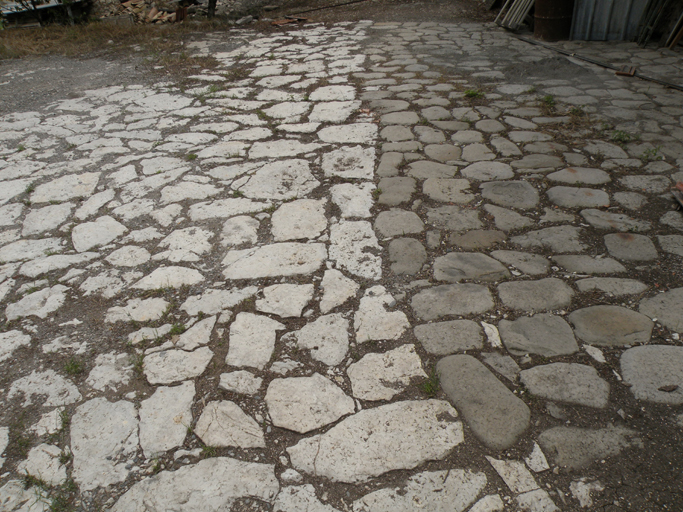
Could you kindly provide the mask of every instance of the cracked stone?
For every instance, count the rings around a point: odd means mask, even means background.
[[[370,223],[366,221],[343,221],[330,227],[330,242],[329,257],[337,266],[359,277],[370,279],[378,279],[382,276],[381,257],[377,254],[381,250],[374,232]]]
[[[144,360],[144,372],[147,379],[150,384],[170,384],[190,379],[197,377],[203,373],[213,357],[213,352],[207,347],[202,347],[192,352],[188,352],[183,350],[164,350],[152,353],[147,355]]]
[[[257,300],[255,305],[257,310],[264,313],[274,314],[283,318],[292,317],[300,317],[305,306],[309,303],[313,296],[314,288],[313,284],[302,285],[284,284],[263,288],[264,298]]]
[[[320,268],[327,255],[325,244],[309,244],[286,242],[267,245],[253,249],[237,250],[229,250],[222,262],[225,267],[223,274],[226,278],[235,280],[244,279],[255,279],[267,277],[286,276],[309,274]]]
[[[226,401],[212,401],[207,403],[194,429],[194,433],[208,446],[217,447],[262,448],[266,448],[263,432],[255,420],[243,412],[241,408],[233,402],[225,400]]]
[[[400,311],[387,311],[385,306],[394,307],[395,301],[391,294],[382,286],[378,285],[367,289],[365,295],[361,298],[359,306],[354,316],[354,329],[356,333],[356,342],[361,343],[373,340],[389,340],[398,339],[410,324],[405,314]]]
[[[178,386],[172,387],[159,386],[151,397],[141,402],[139,413],[140,417],[140,426],[139,430],[140,444],[147,459],[151,458],[182,445],[192,421],[191,407],[195,393],[195,384],[191,382],[185,382]]]
[[[326,200],[301,199],[284,204],[273,213],[271,219],[273,238],[278,242],[282,241],[302,239],[312,239],[317,237],[327,228],[327,220],[325,214]]]
[[[126,232],[127,228],[109,216],[103,216],[94,221],[75,226],[72,231],[72,241],[75,249],[79,252],[87,251],[94,247],[108,244]]]

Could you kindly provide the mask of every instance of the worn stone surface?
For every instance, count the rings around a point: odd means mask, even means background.
[[[182,444],[192,423],[192,415],[191,408],[195,393],[195,386],[193,382],[184,382],[178,386],[172,387],[159,387],[149,399],[142,401],[139,412],[140,418],[139,436],[140,444],[147,458],[152,458]]]
[[[363,278],[376,279],[382,276],[381,258],[374,253],[381,249],[375,234],[370,223],[366,221],[344,221],[332,226],[330,230],[330,241],[329,258],[336,262],[338,268],[344,269],[350,273]]]
[[[646,316],[627,308],[608,305],[598,305],[576,310],[568,316],[577,337],[587,343],[600,346],[617,346],[630,345],[636,343],[645,343],[649,342],[654,323]]]
[[[360,287],[357,283],[345,276],[337,270],[327,270],[324,275],[321,284],[323,291],[323,295],[320,301],[320,309],[323,314],[327,313],[336,307],[342,304],[355,295]]]
[[[228,391],[249,395],[254,395],[260,390],[263,380],[262,378],[257,377],[253,374],[244,370],[237,371],[221,374],[220,378],[219,387]]]
[[[604,236],[605,244],[610,254],[618,259],[626,261],[650,261],[658,259],[658,253],[652,241],[647,236],[628,233],[617,233]]]
[[[183,350],[164,350],[147,355],[144,360],[144,372],[146,377],[150,384],[169,384],[197,377],[202,374],[213,357],[213,353],[209,347],[202,347],[192,352],[187,352]]]
[[[570,272],[582,274],[605,274],[622,273],[626,271],[625,267],[617,261],[611,258],[598,258],[585,255],[559,255],[552,257],[553,261],[565,269]]]
[[[524,311],[543,311],[556,309],[568,306],[570,303],[574,293],[570,287],[562,281],[556,278],[547,278],[536,281],[532,281],[508,282],[498,285],[498,293],[502,302],[507,306],[516,309]]]
[[[616,296],[640,294],[648,289],[647,285],[635,279],[621,278],[588,278],[576,281],[576,286],[580,292],[585,292],[595,290],[599,290],[605,293]]]
[[[625,382],[630,385],[630,390],[637,399],[652,402],[671,404],[683,404],[683,347],[660,345],[648,345],[631,348],[625,351],[621,356],[620,360],[621,372]]]
[[[485,286],[467,283],[436,286],[418,293],[412,298],[411,304],[413,311],[417,318],[424,320],[431,320],[452,315],[465,315],[482,313],[492,308],[494,304],[490,291]]]
[[[640,304],[639,311],[653,319],[656,318],[663,325],[677,332],[683,332],[683,288],[675,288],[663,293],[659,294],[653,297],[642,300]]]
[[[588,247],[580,241],[581,229],[573,226],[557,226],[528,232],[522,235],[515,236],[511,238],[512,242],[524,248],[546,248],[556,253],[567,253],[582,252]]]
[[[524,209],[530,209],[537,205],[539,198],[538,192],[532,185],[525,181],[496,181],[484,183],[480,186],[482,197],[491,201],[500,206]]]
[[[446,402],[439,400],[422,400],[418,401],[402,401],[361,411],[347,418],[324,433],[304,439],[287,449],[293,466],[300,471],[325,477],[338,482],[361,482],[395,469],[411,469],[428,460],[439,460],[449,454],[453,448],[463,442],[462,424],[457,420],[457,411]],[[394,448],[398,442],[403,447],[399,454]]]
[[[399,235],[403,236],[408,234],[419,233],[423,231],[424,227],[422,220],[415,213],[397,209],[393,209],[388,211],[382,212],[378,215],[374,225],[375,230],[383,237],[391,237]]]
[[[355,412],[355,407],[353,399],[345,394],[338,386],[316,372],[310,377],[298,377],[273,380],[269,385],[265,396],[265,400],[269,413],[274,425],[301,433],[305,433],[319,428],[334,422],[342,417]]]
[[[264,316],[244,312],[238,314],[230,327],[229,348],[226,360],[227,364],[240,367],[244,366],[262,369],[270,360],[274,348],[277,331],[285,329],[285,325]]]
[[[482,338],[482,329],[477,323],[470,320],[454,320],[451,321],[417,325],[414,328],[414,333],[424,349],[428,352],[435,355],[447,355],[471,349],[479,349],[483,347]]]
[[[313,297],[315,287],[311,284],[304,285],[282,284],[263,288],[264,298],[256,301],[255,305],[257,310],[266,313],[274,314],[283,318],[290,317],[300,317],[303,310]]]
[[[486,367],[470,355],[453,355],[444,358],[436,365],[442,389],[453,402],[476,437],[489,448],[497,450],[505,449],[513,445],[517,439],[528,427],[530,416],[530,409],[494,376]]]
[[[415,345],[407,344],[383,353],[370,353],[366,355],[357,362],[349,366],[347,374],[351,382],[352,393],[355,398],[372,401],[381,400],[389,400],[401,392],[410,384],[412,379],[426,378],[427,374],[423,371],[421,360],[415,351]]]
[[[487,249],[493,246],[499,245],[505,241],[506,237],[503,232],[495,230],[470,230],[463,234],[452,234],[449,238],[449,242],[450,244],[466,250],[474,250]]]
[[[641,232],[648,231],[651,227],[650,222],[633,218],[626,215],[612,213],[594,209],[581,210],[580,214],[588,223],[597,228],[611,231],[615,230],[624,232],[625,231],[632,232],[636,231]]]
[[[521,381],[531,393],[555,401],[572,403],[597,408],[606,408],[609,398],[610,388],[608,383],[599,377],[596,370],[592,366],[570,363],[554,363],[535,367],[522,371],[519,376]]]
[[[51,486],[57,486],[65,482],[67,478],[67,468],[60,462],[60,458],[62,451],[56,446],[43,443],[31,449],[26,460],[21,462],[17,467],[17,471],[21,474],[34,476]]]
[[[199,418],[193,432],[208,446],[219,447],[264,448],[265,442],[262,430],[253,418],[244,413],[241,408],[232,401],[213,401],[207,403]]]
[[[300,348],[310,350],[311,357],[328,365],[337,365],[342,362],[348,350],[349,342],[349,321],[339,313],[335,313],[322,316],[306,325],[301,329],[293,333],[297,344]]]
[[[440,281],[457,282],[465,280],[496,281],[503,279],[510,276],[509,271],[501,263],[490,257],[480,253],[459,253],[453,252],[435,259],[434,266],[434,278]]]
[[[253,279],[267,277],[299,275],[309,273],[318,269],[327,255],[326,247],[321,244],[308,244],[289,242],[274,244],[254,249],[237,250],[229,251],[223,261],[225,268],[223,274],[228,279]]]
[[[394,299],[383,286],[378,285],[368,289],[360,301],[358,309],[354,317],[354,328],[356,332],[356,341],[360,343],[373,340],[389,340],[398,339],[401,335],[410,325],[406,315],[400,311],[388,311],[386,307],[392,307],[396,304]]]
[[[524,273],[532,275],[544,275],[548,273],[550,265],[546,258],[539,255],[519,251],[501,250],[491,251],[491,256],[506,264],[514,267]]]
[[[550,314],[539,314],[529,317],[521,317],[514,321],[501,320],[498,325],[503,343],[508,350],[515,355],[523,355],[531,353],[537,354],[547,357],[572,354],[578,351],[578,347],[572,329],[562,317]]]
[[[632,446],[642,446],[637,434],[632,430],[622,427],[609,427],[601,429],[589,429],[573,427],[555,427],[540,433],[538,441],[545,453],[549,455],[554,464],[574,469],[580,469],[589,465],[597,460],[616,455],[625,448]]]
[[[427,259],[427,254],[425,248],[418,240],[411,238],[399,238],[391,241],[389,245],[389,259],[391,262],[391,270],[396,274],[416,274],[422,269],[423,265]]]

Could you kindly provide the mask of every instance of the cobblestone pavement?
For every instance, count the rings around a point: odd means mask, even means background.
[[[0,450],[4,455],[0,507],[3,511],[79,510],[148,511],[429,511],[680,510],[683,439],[683,290],[680,286],[683,220],[668,189],[683,177],[683,94],[577,64],[485,24],[363,23],[305,26],[270,35],[239,29],[187,42],[188,53],[216,57],[221,66],[193,75],[191,88],[172,83],[107,87],[0,118],[1,292],[6,320],[0,336],[1,385]]]

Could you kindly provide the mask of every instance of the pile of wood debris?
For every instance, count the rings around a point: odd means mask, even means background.
[[[121,14],[130,14],[136,23],[153,23],[157,24],[166,23],[173,23],[181,20],[185,18],[187,12],[187,8],[179,8],[175,11],[171,11],[164,9],[160,10],[156,5],[149,5],[147,0],[129,0],[121,3]]]

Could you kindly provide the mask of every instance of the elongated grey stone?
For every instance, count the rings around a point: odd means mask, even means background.
[[[598,376],[597,372],[592,366],[570,363],[554,363],[534,367],[520,372],[520,379],[532,394],[556,401],[571,403],[597,408],[605,408],[608,404],[610,389],[609,384]]]
[[[508,207],[523,209],[527,209],[532,208],[538,204],[539,198],[538,192],[532,185],[525,181],[496,181],[484,183],[480,186],[482,197],[489,200],[498,205]]]
[[[677,346],[655,345],[647,345],[632,348],[624,352],[621,357],[620,362],[622,376],[625,382],[631,385],[630,390],[637,399],[652,402],[678,405],[683,403],[683,347]]]
[[[658,322],[672,330],[678,332],[683,332],[683,288],[674,288],[669,291],[641,301],[639,311],[653,319],[657,318]]]
[[[466,355],[453,355],[442,359],[436,366],[442,388],[455,405],[475,435],[479,439],[489,448],[497,450],[507,449],[514,444],[519,436],[527,429],[530,418],[530,411],[526,404],[516,396],[491,373],[485,366],[472,356]]]
[[[471,349],[480,349],[483,347],[482,334],[482,330],[479,324],[471,320],[454,320],[452,321],[440,322],[418,325],[414,329],[414,334],[427,352],[437,355],[447,355]]]
[[[490,291],[484,286],[466,283],[436,286],[423,291],[415,295],[411,302],[412,309],[417,317],[424,320],[431,320],[445,316],[477,314],[485,312],[492,308],[494,304]]]
[[[536,281],[525,281],[509,282],[503,283],[498,286],[498,292],[502,302],[507,306],[516,309],[524,311],[540,311],[551,310],[569,306],[573,295],[573,291],[568,285],[559,279],[555,278],[547,278]]]
[[[615,233],[604,236],[605,244],[610,254],[618,259],[626,261],[650,261],[658,259],[659,255],[652,241],[647,236],[628,233]]]
[[[502,340],[506,347],[512,354],[521,356],[530,353],[537,354],[548,357],[571,354],[579,350],[572,330],[568,323],[561,317],[550,314],[539,314],[531,317],[521,317],[514,321],[501,320],[498,325]]]
[[[606,207],[610,205],[609,196],[605,191],[589,188],[581,188],[558,186],[550,188],[546,193],[551,202],[559,206],[570,208],[577,208],[581,207],[585,208]]]
[[[586,255],[559,255],[552,258],[556,263],[570,272],[585,274],[609,274],[625,272],[626,268],[614,259],[610,258],[596,258]]]
[[[434,278],[441,281],[458,282],[469,279],[487,281],[496,281],[510,276],[508,269],[495,259],[480,253],[463,253],[453,252],[435,259],[434,266]]]

